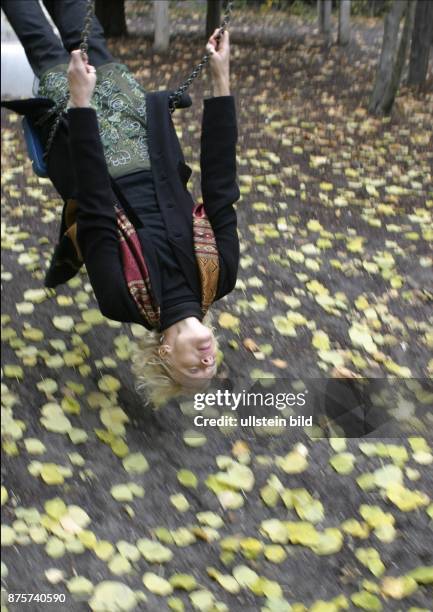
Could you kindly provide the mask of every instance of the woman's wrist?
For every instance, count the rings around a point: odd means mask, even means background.
[[[213,77],[213,96],[225,96],[230,95],[230,85],[228,76],[224,75],[225,76],[221,76]]]
[[[76,99],[70,98],[69,103],[69,107],[72,108],[89,108],[90,106],[90,100],[82,99]]]

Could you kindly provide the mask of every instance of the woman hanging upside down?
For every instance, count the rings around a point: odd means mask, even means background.
[[[236,211],[233,206],[240,194],[236,181],[236,154],[237,128],[235,104],[229,88],[229,37],[226,31],[218,42],[216,30],[208,42],[214,96],[204,100],[200,153],[202,205],[196,207],[186,186],[192,170],[186,165],[169,110],[170,91],[145,92],[125,66],[116,62],[107,49],[100,24],[94,16],[89,39],[88,56],[78,51],[85,17],[86,0],[60,0],[46,5],[62,39],[54,34],[37,0],[3,0],[2,7],[21,42],[39,82],[38,98],[2,103],[8,108],[25,115],[34,124],[44,147],[48,139],[57,108],[68,98],[68,110],[62,117],[48,155],[47,173],[64,201],[59,238],[45,281],[46,287],[55,287],[73,277],[84,262],[101,311],[106,316],[117,321],[142,324],[148,331],[134,360],[134,371],[147,398],[156,405],[192,389],[202,389],[215,374],[217,343],[208,321],[208,310],[212,303],[229,293],[235,285],[239,258]],[[178,108],[189,106],[192,100],[184,93]]]

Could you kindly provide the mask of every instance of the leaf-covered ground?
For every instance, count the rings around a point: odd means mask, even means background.
[[[140,405],[129,369],[131,329],[101,318],[85,273],[51,294],[41,287],[56,236],[60,203],[49,183],[33,176],[16,117],[2,115],[3,188],[2,209],[2,584],[8,593],[48,593],[65,596],[66,603],[7,603],[9,610],[88,610],[125,610],[240,610],[331,612],[341,610],[427,611],[432,609],[432,433],[393,440],[310,440],[305,433],[266,437],[242,430],[226,434],[209,426],[200,438],[192,435],[191,405],[172,405],[154,413]],[[251,380],[270,376],[305,379],[345,372],[374,377],[429,378],[432,372],[432,216],[431,137],[432,96],[401,92],[393,119],[371,119],[365,111],[378,52],[377,27],[358,24],[356,37],[347,50],[323,50],[314,34],[273,47],[233,46],[232,89],[237,101],[239,128],[238,173],[243,198],[237,205],[242,254],[237,290],[217,305],[224,376]],[[147,88],[175,87],[202,52],[201,43],[179,37],[166,57],[153,57],[149,42],[125,41],[112,46]],[[193,167],[192,190],[199,197],[198,156],[202,97],[210,91],[207,77],[192,86],[193,107],[174,114],[187,161]],[[418,394],[425,404],[432,396]]]

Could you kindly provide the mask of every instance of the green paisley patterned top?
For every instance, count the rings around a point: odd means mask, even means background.
[[[112,177],[117,178],[135,172],[150,168],[146,126],[146,104],[145,91],[124,64],[110,63],[97,68],[97,82],[91,101],[91,106],[95,109],[97,114],[101,139],[109,172]],[[52,99],[59,105],[67,99],[69,92],[66,63],[50,69],[42,76],[39,84],[38,95]]]

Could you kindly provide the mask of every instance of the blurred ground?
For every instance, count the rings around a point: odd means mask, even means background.
[[[2,494],[3,585],[9,593],[66,593],[66,604],[10,604],[8,610],[86,610],[91,584],[75,583],[83,602],[72,598],[73,576],[85,576],[95,586],[103,580],[115,580],[148,597],[136,609],[151,610],[186,609],[239,611],[431,610],[431,570],[412,570],[432,565],[431,545],[432,507],[431,433],[364,446],[357,440],[312,441],[302,432],[268,438],[240,430],[227,435],[208,427],[198,439],[184,432],[192,428],[191,407],[173,405],[155,413],[142,407],[134,391],[128,356],[129,327],[98,319],[93,294],[84,273],[54,294],[41,292],[43,274],[56,238],[59,202],[50,185],[34,176],[24,150],[19,119],[2,113],[2,374],[2,431],[3,435]],[[342,366],[355,373],[371,377],[430,378],[432,370],[431,263],[431,124],[432,96],[402,90],[392,119],[371,119],[365,112],[379,50],[378,25],[359,20],[350,47],[324,49],[310,25],[303,29],[295,19],[275,25],[285,37],[265,46],[233,44],[231,74],[239,121],[238,173],[243,198],[237,205],[242,252],[237,290],[216,305],[216,315],[231,313],[220,333],[224,376],[252,381],[270,377],[300,379],[327,376]],[[148,89],[175,88],[205,50],[198,37],[175,36],[167,56],[153,56],[149,40],[136,37],[110,44]],[[199,141],[202,98],[210,93],[207,75],[192,86],[193,106],[173,115],[188,163],[194,170],[189,188],[199,198]],[[141,582],[146,571],[168,580],[178,571],[195,578],[178,579],[191,593],[151,579]],[[144,497],[123,491],[116,502],[111,487],[132,482],[144,488]],[[44,574],[50,567],[62,570],[64,581],[52,585]],[[210,476],[232,469],[228,492],[220,473],[218,487]],[[261,579],[252,581],[239,566],[249,566]],[[163,547],[151,550],[142,537],[159,541]],[[138,30],[145,16],[129,15]],[[195,21],[178,14],[187,29]],[[233,27],[249,19],[234,15]],[[122,540],[141,549],[125,551]],[[62,506],[79,506],[89,516]],[[284,521],[292,522],[290,535]]]

